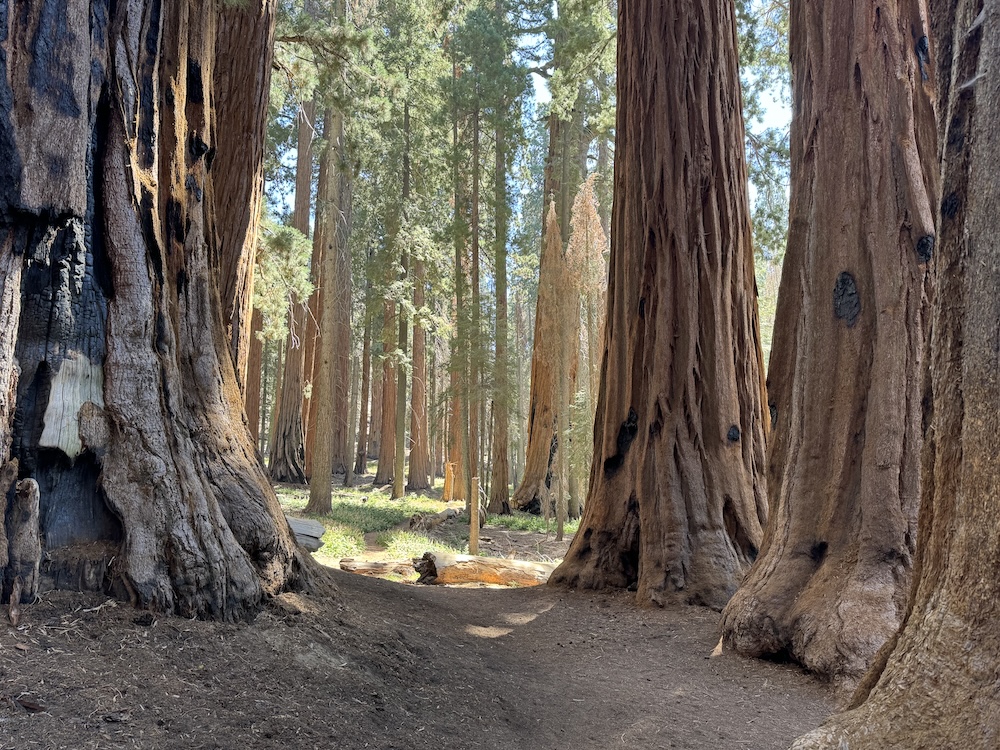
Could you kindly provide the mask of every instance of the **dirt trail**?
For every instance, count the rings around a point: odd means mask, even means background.
[[[733,658],[707,659],[716,639],[716,614],[696,608],[641,610],[631,605],[631,595],[576,593],[555,589],[479,590],[408,586],[336,572],[337,598],[284,596],[249,625],[221,625],[170,618],[153,618],[102,598],[54,592],[28,611],[21,629],[0,632],[0,694],[15,700],[0,701],[0,748],[216,748],[221,749],[280,748],[448,750],[661,748],[762,750],[786,748],[795,736],[817,725],[834,707],[831,694],[794,668]],[[27,713],[23,703],[44,705],[43,713]]]

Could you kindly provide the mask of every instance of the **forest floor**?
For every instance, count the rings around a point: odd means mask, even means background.
[[[795,667],[726,656],[708,658],[718,638],[716,612],[698,608],[639,609],[629,593],[572,592],[545,586],[503,590],[419,586],[330,571],[336,594],[321,596],[285,594],[272,601],[251,624],[218,624],[152,615],[94,594],[49,592],[23,612],[20,627],[0,626],[0,750],[28,748],[154,748],[248,750],[255,748],[458,750],[672,748],[692,750],[781,749],[835,710],[835,695]]]

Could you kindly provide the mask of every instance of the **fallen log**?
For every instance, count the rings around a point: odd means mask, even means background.
[[[413,566],[420,575],[417,583],[430,584],[449,584],[480,583],[507,585],[535,586],[546,582],[556,566],[554,563],[523,561],[510,559],[430,552],[426,552],[422,557],[413,559]]]
[[[412,564],[401,561],[391,561],[381,562],[357,560],[353,558],[345,558],[340,560],[339,566],[341,570],[363,575],[378,576],[393,574],[408,576],[413,572]]]

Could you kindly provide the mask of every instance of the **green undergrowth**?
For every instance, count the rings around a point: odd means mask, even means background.
[[[554,519],[545,520],[542,516],[519,511],[515,511],[508,515],[488,515],[486,525],[501,526],[511,530],[541,533],[555,533],[556,523]],[[564,534],[575,534],[579,527],[580,519],[566,521],[564,528]]]
[[[334,487],[331,513],[318,516],[308,516],[324,524],[326,531],[322,539],[323,545],[316,553],[317,557],[337,559],[360,556],[366,552],[365,534],[377,533],[375,545],[387,548],[374,557],[397,560],[421,556],[425,551],[460,552],[467,550],[467,539],[438,540],[421,533],[397,529],[415,514],[435,514],[447,508],[446,503],[433,498],[409,493],[400,500],[392,500],[388,494],[376,491],[369,485],[355,488]],[[309,494],[308,487],[276,486],[276,493],[284,512],[303,517]]]
[[[388,559],[401,560],[420,557],[426,552],[440,552],[454,554],[468,554],[468,548],[467,541],[433,539],[420,532],[398,530],[383,533],[378,536],[377,543],[381,546],[386,547],[385,555]]]
[[[419,557],[428,551],[462,554],[468,552],[468,515],[463,513],[453,522],[439,526],[432,537],[425,532],[408,530],[405,525],[414,514],[436,514],[448,507],[443,501],[424,495],[408,494],[400,500],[392,500],[388,493],[376,490],[370,485],[348,488],[334,487],[331,512],[320,516],[308,516],[324,524],[326,531],[322,539],[323,544],[316,556],[330,561],[365,555],[368,559],[403,560]],[[522,512],[515,512],[509,515],[489,515],[487,524],[517,531],[555,534],[555,520]],[[309,492],[307,487],[276,486],[276,492],[283,510],[290,515],[303,516]],[[565,534],[575,534],[579,525],[579,519],[566,522]]]

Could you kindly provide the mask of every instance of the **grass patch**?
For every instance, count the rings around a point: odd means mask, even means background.
[[[510,515],[488,515],[486,523],[489,525],[506,527],[511,530],[541,533],[555,533],[556,519],[550,519],[547,524],[542,516],[514,510]],[[579,527],[580,519],[566,521],[564,528],[564,534],[575,534]]]
[[[357,557],[365,552],[365,544],[363,535],[354,528],[334,523],[324,523],[327,529],[322,538],[322,547],[315,553],[319,556],[339,559],[349,557]]]
[[[355,488],[335,488],[331,512],[320,516],[308,516],[321,522],[326,528],[317,557],[336,559],[361,556],[366,552],[365,533],[381,532],[377,542],[387,547],[387,551],[378,556],[388,559],[403,559],[420,556],[426,551],[462,552],[450,544],[431,540],[424,535],[391,530],[405,522],[415,513],[438,513],[447,506],[442,501],[410,494],[397,501],[391,500],[388,495],[373,491],[369,485]],[[282,509],[291,515],[302,516],[309,497],[309,488],[300,487],[276,486],[276,492]]]
[[[447,506],[441,501],[415,495],[407,495],[400,500],[391,500],[388,495],[372,491],[371,486],[358,488],[337,488],[332,499],[331,513],[313,517],[327,525],[336,524],[352,528],[363,534],[388,530],[406,521],[415,513],[438,513]],[[277,487],[278,499],[284,510],[302,514],[308,500],[308,488]]]
[[[421,557],[424,552],[439,552],[453,554],[468,554],[468,545],[447,544],[439,540],[432,539],[424,534],[407,531],[398,530],[385,532],[377,537],[377,543],[387,548],[384,554],[387,559],[399,560]]]

